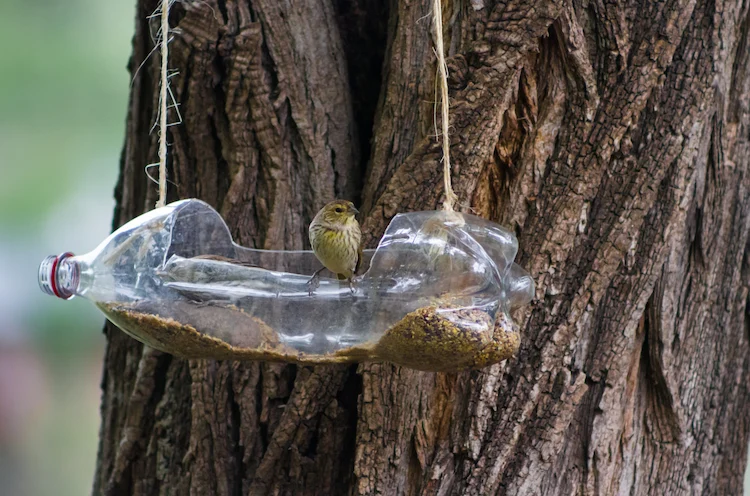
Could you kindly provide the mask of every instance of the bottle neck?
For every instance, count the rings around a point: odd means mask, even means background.
[[[72,253],[67,252],[57,256],[47,256],[40,265],[39,272],[39,285],[43,292],[67,300],[73,298],[77,293],[80,280],[80,267],[79,263]]]

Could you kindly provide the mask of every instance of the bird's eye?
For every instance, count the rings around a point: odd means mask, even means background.
[[[334,210],[338,213],[342,213],[343,211],[344,210],[340,207],[338,207]]]

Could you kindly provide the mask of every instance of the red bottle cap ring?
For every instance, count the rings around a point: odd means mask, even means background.
[[[38,280],[40,288],[44,293],[58,297],[65,300],[72,298],[74,294],[60,287],[57,272],[59,266],[62,261],[67,258],[74,255],[70,252],[65,252],[58,256],[47,256],[41,263],[39,269]]]

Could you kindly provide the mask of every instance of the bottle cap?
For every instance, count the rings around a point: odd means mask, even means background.
[[[44,293],[68,300],[74,296],[74,289],[78,284],[78,271],[77,264],[63,264],[64,260],[74,255],[70,252],[65,252],[58,256],[51,255],[45,258],[40,265],[39,270],[38,279],[40,288]]]

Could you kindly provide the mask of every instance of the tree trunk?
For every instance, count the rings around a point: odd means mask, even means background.
[[[454,374],[425,373],[385,364],[314,367],[245,362],[188,361],[146,349],[110,324],[103,381],[101,441],[94,485],[95,494],[456,495],[527,494],[740,494],[750,427],[750,312],[747,299],[750,276],[750,5],[744,1],[442,0],[450,80],[453,180],[461,208],[515,228],[522,246],[517,261],[529,270],[537,283],[536,301],[515,316],[523,331],[519,356],[484,370]],[[311,0],[303,3],[268,0],[204,0],[175,3],[170,21],[175,30],[171,48],[172,87],[183,121],[170,130],[169,199],[201,197],[222,212],[238,242],[249,247],[299,249],[307,246],[306,226],[324,202],[340,196],[362,205],[364,236],[371,247],[396,212],[439,208],[442,199],[441,150],[434,135],[435,63],[430,24],[431,0]],[[157,156],[158,132],[152,132],[158,98],[158,64],[147,18],[158,2],[138,0],[127,133],[117,190],[116,226],[154,206],[156,190],[143,171]]]

